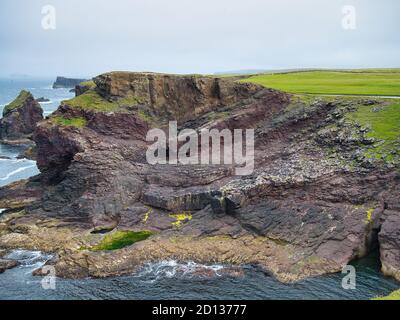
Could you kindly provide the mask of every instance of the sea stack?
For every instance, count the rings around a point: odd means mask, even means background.
[[[0,137],[3,142],[23,142],[28,141],[36,127],[36,124],[43,119],[43,111],[39,103],[34,98],[30,92],[22,90],[16,99],[5,107],[3,111],[3,117],[0,121]]]

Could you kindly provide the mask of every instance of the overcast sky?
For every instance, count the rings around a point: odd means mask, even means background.
[[[324,67],[355,68],[366,67],[400,67],[400,1],[394,0],[178,0],[0,0],[0,77],[12,74],[26,74],[34,76],[48,76],[63,75],[73,77],[87,77],[114,70],[152,71],[178,73],[210,73],[241,69],[266,69]],[[42,29],[42,8],[46,5],[52,5],[56,10],[56,30],[46,30]],[[356,29],[344,29],[342,25],[344,5],[353,5],[356,10]]]

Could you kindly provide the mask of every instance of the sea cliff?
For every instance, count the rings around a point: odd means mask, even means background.
[[[0,247],[37,249],[57,253],[51,262],[60,277],[102,277],[130,273],[147,262],[170,258],[203,262],[256,265],[284,282],[296,281],[306,277],[341,271],[342,267],[380,245],[383,272],[400,280],[399,205],[399,136],[382,133],[382,123],[390,126],[393,115],[398,116],[398,111],[391,101],[379,99],[322,97],[290,94],[232,78],[191,75],[185,76],[149,73],[111,72],[94,78],[92,83],[75,98],[62,103],[56,112],[37,126],[33,136],[37,149],[37,163],[41,172],[39,176],[0,189],[0,207],[9,209],[0,219]],[[255,129],[255,171],[247,176],[237,176],[231,165],[150,165],[145,158],[147,147],[146,134],[151,128],[166,128],[169,121],[177,121],[178,129]],[[398,132],[396,128],[385,128],[391,132]]]

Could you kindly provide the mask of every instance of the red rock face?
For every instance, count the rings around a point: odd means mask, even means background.
[[[21,101],[19,105],[8,112],[3,114],[0,124],[0,133],[1,139],[6,140],[16,140],[25,139],[30,137],[34,131],[38,122],[43,120],[43,111],[38,102],[37,103],[30,93],[27,93],[25,99]]]

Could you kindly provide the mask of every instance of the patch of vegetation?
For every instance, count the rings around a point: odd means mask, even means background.
[[[383,297],[378,297],[371,299],[374,300],[400,300],[400,290],[398,290],[393,292],[387,296]]]
[[[154,234],[150,231],[142,231],[138,232],[128,231],[115,231],[110,234],[105,236],[98,244],[88,249],[91,251],[106,251],[117,250],[131,245],[137,242],[146,240]]]
[[[147,223],[148,220],[151,213],[152,213],[153,209],[150,207],[148,207],[148,211],[146,212],[142,221],[144,224]]]
[[[137,116],[142,120],[147,123],[152,123],[153,121],[153,119],[150,114],[149,114],[144,110],[140,110],[137,112]]]
[[[82,128],[87,126],[87,121],[86,119],[82,117],[70,118],[65,118],[61,116],[55,116],[50,118],[50,121],[54,124],[62,126],[70,126],[75,127]]]
[[[367,211],[366,224],[368,224],[372,222],[372,215],[374,211],[374,210],[375,209],[371,208]]]
[[[109,112],[122,111],[127,108],[136,105],[140,103],[140,98],[136,97],[128,97],[119,99],[116,101],[109,101],[103,97],[94,90],[90,90],[79,96],[69,100],[63,101],[62,103],[71,107],[81,108],[95,111],[104,112]]]
[[[16,99],[12,102],[4,107],[3,113],[3,117],[15,109],[16,109],[22,106],[26,99],[31,95],[28,91],[24,90],[22,90]]]
[[[88,80],[90,81],[86,81],[79,84],[81,86],[88,87],[86,88],[94,89],[96,86],[95,82],[92,80]]]
[[[347,113],[345,116],[347,120],[354,121],[364,127],[368,127],[369,131],[366,136],[380,141],[376,143],[370,148],[366,149],[365,154],[366,157],[372,159],[381,159],[387,161],[394,161],[400,157],[400,102],[391,102],[384,106],[379,108],[373,105],[371,106],[366,106],[362,105],[357,107],[357,111]]]
[[[172,218],[176,220],[175,221],[171,223],[174,227],[179,228],[181,227],[183,222],[187,221],[191,221],[193,217],[192,216],[191,212],[181,212],[183,213],[172,214],[168,215]]]
[[[372,95],[395,96],[400,96],[400,70],[395,69],[385,70],[323,71],[294,72],[278,74],[262,74],[253,76],[241,81],[248,82],[259,84],[267,87],[292,93],[315,94],[331,94],[354,95]]]

